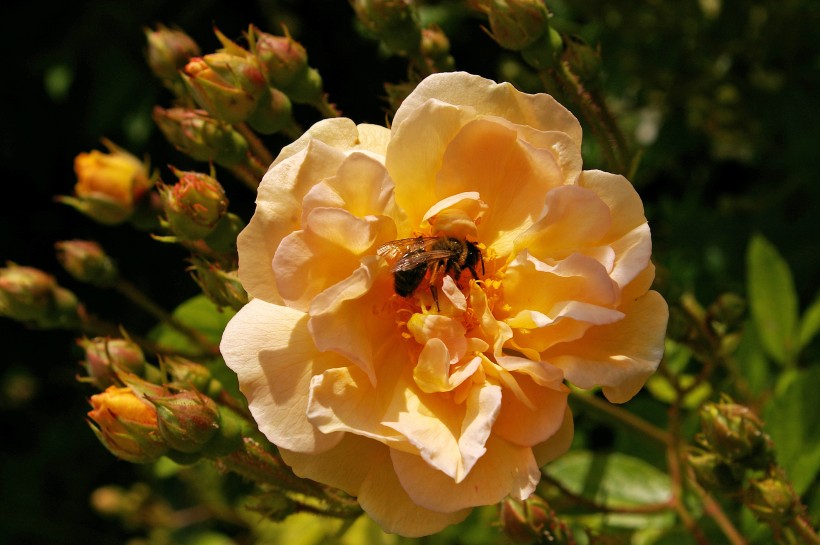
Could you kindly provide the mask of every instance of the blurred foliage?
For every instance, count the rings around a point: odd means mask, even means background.
[[[667,352],[661,371],[627,408],[648,423],[691,440],[698,426],[696,407],[724,391],[760,414],[775,445],[775,457],[817,522],[820,512],[817,475],[820,464],[818,377],[820,310],[818,291],[820,188],[820,44],[820,3],[810,1],[690,0],[678,2],[619,0],[548,1],[555,29],[574,35],[600,52],[602,92],[639,159],[632,180],[643,198],[652,229],[659,287],[673,308]],[[145,65],[143,28],[160,23],[181,27],[206,49],[218,48],[212,26],[237,39],[250,23],[277,33],[283,23],[310,54],[310,63],[321,71],[330,100],[357,122],[385,123],[389,109],[385,83],[399,84],[407,78],[407,61],[389,54],[361,30],[347,1],[263,0],[236,5],[211,1],[178,3],[90,0],[44,6],[13,0],[3,6],[6,77],[1,89],[0,155],[8,196],[0,200],[0,257],[57,272],[53,241],[67,236],[100,240],[132,283],[166,305],[184,319],[193,313],[218,329],[228,316],[202,311],[199,290],[186,271],[185,252],[122,226],[103,230],[52,198],[73,188],[72,160],[78,152],[98,147],[103,136],[136,153],[149,155],[159,167],[190,168],[192,161],[170,148],[151,120],[151,108],[169,97]],[[89,389],[75,380],[80,353],[70,332],[41,333],[4,319],[0,325],[6,351],[0,378],[0,417],[4,434],[0,458],[0,543],[120,543],[143,538],[147,527],[187,528],[181,532],[150,536],[151,543],[399,543],[362,518],[349,529],[329,518],[310,526],[316,533],[306,533],[298,515],[283,524],[261,523],[262,514],[223,505],[245,497],[249,487],[237,478],[218,479],[210,466],[135,466],[115,459],[100,446],[83,421]],[[576,450],[549,469],[553,484],[591,502],[619,506],[666,501],[670,486],[663,447],[576,399]],[[421,21],[437,23],[449,39],[455,68],[514,83],[524,91],[542,91],[542,81],[515,53],[501,49],[481,28],[487,23],[458,1],[419,2]],[[611,531],[622,543],[694,543],[665,513],[599,515],[562,509],[576,523]],[[127,300],[102,294],[58,272],[58,279],[92,304],[96,313],[147,335],[155,320]],[[419,542],[480,544],[498,541],[498,529],[486,530],[496,511],[478,509],[465,525]],[[771,535],[746,509],[727,503],[751,543],[770,543]],[[248,219],[254,202],[246,186],[225,177],[233,212]],[[605,166],[602,152],[590,138],[585,140],[586,168]],[[176,332],[160,328],[150,334],[161,343],[184,343]],[[305,127],[320,118],[311,108],[293,108],[298,121]],[[145,256],[180,266],[156,275]],[[717,527],[704,524],[706,542],[721,543]],[[242,534],[249,519],[258,522],[256,536]],[[274,151],[288,140],[275,135],[266,141]],[[737,311],[729,293],[750,309]]]

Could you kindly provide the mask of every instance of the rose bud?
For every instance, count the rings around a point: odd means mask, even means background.
[[[237,271],[225,271],[218,263],[211,263],[200,257],[193,257],[192,266],[188,269],[203,292],[214,304],[221,308],[226,307],[238,310],[248,302],[248,296],[239,279]]]
[[[101,287],[108,287],[115,283],[119,275],[115,264],[98,243],[92,241],[76,240],[57,242],[55,246],[58,260],[70,275],[79,281],[89,283]]]
[[[492,37],[502,48],[518,51],[528,48],[541,38],[548,27],[549,14],[543,0],[489,0],[480,9],[487,12]]]
[[[786,524],[795,517],[798,505],[798,501],[789,484],[776,477],[768,477],[753,481],[745,491],[744,504],[762,520],[782,524]]]
[[[688,456],[688,461],[698,482],[706,489],[710,491],[721,491],[727,493],[734,493],[740,488],[745,471],[743,467],[735,463],[729,463],[721,457],[713,453],[700,449],[694,449]]]
[[[738,404],[723,402],[706,404],[701,410],[702,430],[701,438],[704,444],[714,452],[730,461],[738,461],[750,468],[760,469],[768,466],[771,461],[771,449],[769,437],[763,432],[763,424],[749,408]]]
[[[170,29],[160,24],[155,30],[145,29],[145,34],[147,42],[147,48],[146,55],[148,64],[154,74],[165,84],[173,89],[174,83],[179,81],[179,70],[185,66],[190,58],[200,55],[200,49],[194,40],[183,31],[176,29]]]
[[[235,55],[225,52],[218,52],[201,57],[192,58],[183,69],[182,76],[192,96],[199,106],[219,120],[232,124],[244,122],[255,109],[266,88],[266,83],[255,57]]]
[[[43,328],[72,327],[78,324],[83,311],[74,294],[58,285],[52,276],[38,269],[9,263],[7,267],[0,269],[0,314],[16,320]]]
[[[249,145],[244,137],[229,125],[212,117],[204,110],[194,110],[183,108],[164,109],[160,107],[154,107],[153,118],[168,141],[183,153],[198,161],[212,161],[227,168],[246,162]]]
[[[181,238],[189,240],[199,240],[211,233],[221,218],[227,213],[228,201],[224,190],[217,180],[211,176],[196,172],[188,172],[172,169],[179,180],[172,186],[164,185],[160,187],[160,193],[162,205],[165,212],[168,226],[173,233]]]
[[[156,408],[160,435],[170,447],[184,453],[190,453],[199,452],[204,444],[211,439],[220,426],[220,420],[217,406],[213,400],[197,391],[183,390],[178,393],[148,398]]]
[[[436,26],[432,26],[427,28],[422,29],[421,50],[422,55],[432,62],[435,71],[449,71],[454,69],[454,60],[450,52],[450,44],[448,38],[440,28]]]
[[[99,223],[108,224],[118,224],[130,218],[136,205],[154,184],[146,165],[134,156],[107,140],[102,141],[110,152],[106,153],[94,150],[89,153],[80,153],[75,159],[74,166],[78,181],[75,187],[74,196],[58,196],[57,200],[71,206]]]
[[[136,463],[148,463],[154,461],[167,452],[167,447],[159,433],[156,409],[152,404],[138,397],[131,388],[110,386],[104,392],[92,396],[90,401],[93,408],[88,414],[90,426],[103,445],[116,456],[124,460]]]
[[[402,55],[412,54],[419,50],[421,38],[421,33],[414,8],[408,0],[352,0],[351,3],[358,19],[366,29],[384,44],[391,52]]]
[[[290,100],[285,93],[275,88],[269,87],[266,92],[261,98],[257,107],[248,119],[248,123],[253,129],[262,134],[273,134],[289,127],[295,127],[295,122],[292,115],[292,105]]]
[[[139,345],[128,339],[115,339],[104,337],[97,337],[92,339],[84,338],[76,342],[85,352],[83,364],[89,377],[101,389],[118,383],[117,375],[120,371],[142,376],[145,371],[146,364],[144,354]]]
[[[162,359],[162,365],[167,371],[172,379],[172,383],[184,387],[193,388],[211,397],[216,397],[222,390],[222,385],[212,375],[211,371],[205,366],[187,359],[180,356],[167,356]]]
[[[258,60],[268,82],[272,86],[285,92],[294,102],[301,103],[315,104],[322,101],[322,80],[317,70],[311,68],[308,64],[308,56],[306,50],[299,42],[295,41],[285,29],[285,36],[278,36],[263,32],[252,25],[247,36],[251,50]]]
[[[507,498],[500,504],[501,527],[505,535],[515,543],[524,543],[529,544],[537,541],[552,518],[552,512],[547,503],[540,497],[534,495],[524,501]]]

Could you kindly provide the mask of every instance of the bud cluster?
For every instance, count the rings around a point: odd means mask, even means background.
[[[780,468],[775,464],[772,442],[763,429],[763,423],[749,408],[726,400],[705,405],[701,411],[701,433],[695,438],[700,446],[689,453],[689,462],[699,483],[707,489],[721,492],[739,500],[762,520],[771,523],[786,524],[798,514],[799,501]]]

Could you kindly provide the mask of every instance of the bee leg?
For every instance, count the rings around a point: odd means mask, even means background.
[[[434,284],[430,284],[429,288],[433,299],[435,303],[437,311],[440,312],[440,309],[438,297],[437,288]]]
[[[441,261],[437,262],[431,267],[429,281],[429,287],[431,294],[436,306],[436,310],[440,312],[440,309],[438,295],[436,284],[437,280],[442,274],[442,272],[447,272],[442,270],[442,266]]]

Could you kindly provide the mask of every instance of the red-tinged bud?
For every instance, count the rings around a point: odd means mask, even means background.
[[[85,352],[83,364],[88,375],[98,388],[102,389],[112,385],[118,384],[118,374],[125,372],[141,376],[145,373],[146,365],[144,354],[139,345],[128,339],[115,339],[104,337],[97,337],[92,339],[84,338],[76,342]]]
[[[450,52],[450,44],[448,38],[440,28],[436,26],[431,26],[422,30],[421,49],[422,55],[432,63],[432,69],[435,71],[450,71],[454,69],[455,62]]]
[[[219,308],[227,307],[238,310],[248,303],[248,296],[239,279],[237,271],[226,271],[218,264],[209,262],[201,257],[195,257],[191,259],[192,265],[188,270],[192,273],[193,278],[200,287],[205,295]]]
[[[179,356],[167,356],[162,359],[162,367],[167,370],[173,384],[183,388],[193,388],[211,397],[217,397],[222,391],[222,386],[220,382],[214,378],[211,372],[206,366]]]
[[[43,328],[75,327],[81,320],[82,308],[73,293],[59,286],[52,276],[38,269],[9,263],[6,268],[0,268],[0,315]]]
[[[524,501],[507,498],[500,503],[500,520],[502,529],[507,537],[516,543],[536,543],[546,542],[560,544],[575,543],[572,535],[564,523],[557,519],[554,513],[545,500],[537,496],[533,495]]]
[[[277,89],[270,87],[260,100],[256,109],[248,119],[248,123],[253,129],[262,134],[273,134],[289,127],[295,127],[295,122],[292,115],[292,105],[290,100],[285,93]]]
[[[108,450],[121,459],[136,463],[147,463],[155,461],[167,451],[167,447],[159,433],[156,409],[151,403],[137,396],[131,388],[110,386],[104,392],[92,396],[90,401],[93,408],[88,414],[90,426],[98,438]]]
[[[188,62],[182,72],[183,78],[197,104],[219,120],[232,124],[244,122],[256,108],[266,89],[266,82],[256,59],[250,55],[241,56],[223,52],[218,52],[201,57],[195,57]]]
[[[763,431],[763,424],[759,419],[749,408],[742,405],[726,402],[706,404],[701,410],[702,430],[700,438],[704,445],[716,454],[730,461],[737,461],[751,469],[763,469],[769,466],[772,460],[771,441]]]
[[[57,200],[69,205],[98,222],[111,225],[121,223],[130,218],[134,211],[136,205],[147,193],[154,183],[154,179],[149,174],[148,167],[136,157],[104,139],[104,144],[110,152],[106,153],[94,150],[89,153],[80,153],[75,159],[74,165],[77,179],[73,197],[59,196]]]
[[[292,38],[285,28],[285,36],[278,36],[263,32],[251,25],[248,34],[248,39],[251,50],[257,59],[270,86],[280,90],[286,94],[289,99],[296,103],[318,105],[324,101],[322,79],[317,70],[311,68],[308,64],[308,56],[304,47]],[[274,96],[273,111],[280,109],[276,107],[278,102]]]
[[[244,137],[229,125],[213,118],[206,111],[181,108],[164,109],[156,106],[153,113],[153,118],[168,141],[180,151],[198,161],[211,161],[226,167],[232,167],[243,163],[247,160],[248,144]]]
[[[358,19],[367,30],[383,43],[386,48],[393,53],[401,55],[413,54],[419,50],[421,38],[421,33],[414,8],[408,0],[351,0],[351,4]]]
[[[236,412],[223,406],[218,406],[219,416],[219,428],[208,443],[203,446],[202,453],[208,457],[215,458],[227,455],[235,451],[242,446],[243,438],[251,435],[254,431],[250,426],[247,420],[238,415]]]
[[[168,226],[175,235],[185,240],[198,240],[204,238],[213,231],[219,221],[227,212],[228,200],[223,188],[216,179],[211,176],[202,173],[187,171],[173,170],[179,181],[172,186],[164,185],[160,187],[160,195]]]
[[[89,283],[101,287],[109,287],[115,283],[119,275],[115,264],[98,243],[92,241],[76,240],[56,242],[57,258],[66,271],[79,281]]]
[[[790,485],[777,477],[768,477],[762,479],[754,480],[744,492],[743,503],[760,519],[769,523],[786,524],[794,519],[798,511],[799,503]]]
[[[185,66],[190,58],[200,56],[200,48],[193,39],[181,30],[168,28],[160,24],[154,30],[144,29],[147,42],[147,48],[146,55],[148,64],[154,74],[165,83],[177,80],[179,76],[179,70]]]
[[[184,390],[174,394],[149,398],[156,408],[160,435],[171,448],[184,453],[190,453],[199,452],[203,446],[209,441],[220,427],[220,416],[215,402],[208,397],[196,391]]]

